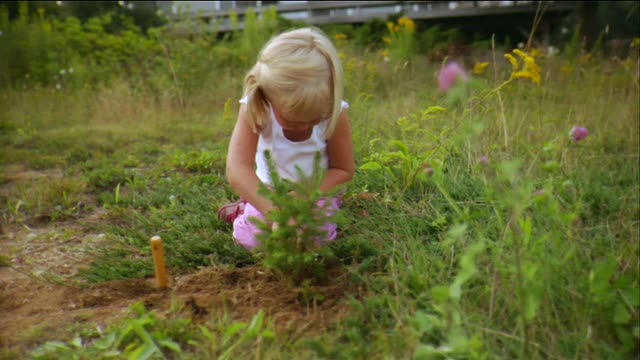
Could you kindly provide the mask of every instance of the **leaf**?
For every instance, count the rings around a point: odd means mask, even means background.
[[[450,227],[447,232],[445,237],[447,240],[447,245],[450,245],[451,242],[456,242],[462,239],[466,232],[468,227],[466,223],[461,223],[463,224],[455,224]]]
[[[525,245],[528,245],[531,236],[532,230],[532,223],[531,218],[524,216],[524,217],[519,219],[520,227],[521,227],[524,234],[524,238],[523,241]]]
[[[418,332],[423,333],[429,332],[435,327],[441,325],[438,318],[420,311],[417,311],[412,319],[412,323],[414,327]]]
[[[624,304],[619,303],[615,306],[614,310],[614,314],[613,319],[614,323],[619,324],[625,324],[629,322],[631,320],[632,316],[624,305]]]
[[[414,360],[425,360],[432,359],[434,354],[438,354],[438,350],[433,347],[429,345],[424,344],[420,344],[416,349],[414,353]]]
[[[589,277],[591,293],[594,295],[596,302],[600,302],[610,296],[611,290],[610,279],[613,275],[617,266],[616,259],[610,258],[598,263],[590,273]]]
[[[475,258],[478,253],[484,249],[484,242],[477,242],[466,249],[460,260],[460,266],[461,268],[454,281],[450,286],[450,290],[451,298],[457,301],[460,299],[462,291],[461,292],[462,285],[468,281],[477,271],[475,264]]]
[[[264,313],[262,309],[252,318],[252,320],[248,328],[248,331],[258,331],[262,326],[263,321],[264,317]]]
[[[174,351],[179,353],[181,352],[181,348],[180,345],[173,341],[169,340],[158,340],[158,344],[159,344]]]
[[[273,331],[269,330],[265,330],[261,333],[261,337],[265,338],[269,338],[270,339],[275,338],[275,333]]]
[[[360,169],[363,170],[377,170],[382,168],[382,166],[380,163],[373,161],[369,162],[368,162],[360,166]]]
[[[431,289],[431,293],[434,298],[437,302],[446,302],[450,297],[450,291],[448,287],[440,285],[436,285],[438,286],[435,286]]]
[[[233,336],[246,327],[248,325],[244,322],[237,322],[233,324],[225,331],[225,335],[228,337],[232,337]]]
[[[82,346],[82,338],[78,336],[79,337],[75,337],[70,343],[72,345],[77,348],[81,348]]]
[[[501,179],[509,182],[510,183],[514,182],[518,177],[518,173],[520,168],[521,162],[518,160],[514,160],[512,161],[506,161],[499,163],[499,170]]]
[[[401,150],[404,155],[408,155],[409,151],[409,149],[407,145],[403,142],[399,140],[394,140],[389,142],[390,146],[397,146]]]
[[[136,348],[133,352],[128,355],[128,359],[131,360],[145,360],[150,358],[154,353],[157,349],[156,347],[151,345],[147,343],[146,343]]]

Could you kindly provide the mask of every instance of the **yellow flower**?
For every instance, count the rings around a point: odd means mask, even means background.
[[[541,68],[535,63],[535,59],[532,57],[527,57],[524,59],[525,63],[525,69],[523,70],[528,70],[535,73],[539,75],[541,71]]]
[[[383,36],[383,42],[387,44],[390,44],[392,42],[391,38],[387,36]]]
[[[393,28],[393,32],[397,32],[396,33],[400,31],[400,27],[397,25],[396,24]]]
[[[408,29],[412,32],[414,32],[416,27],[415,22],[410,18],[406,16],[402,16],[398,21],[398,24],[402,27],[404,27]]]
[[[382,55],[385,57],[388,57],[390,53],[389,54],[389,50],[385,49],[382,51]]]
[[[517,59],[513,56],[510,54],[506,54],[503,56],[509,60],[512,66],[514,72],[518,70],[519,68],[519,63]]]
[[[541,78],[540,74],[527,71],[520,71],[513,74],[514,79],[515,78],[528,78],[530,79],[537,84],[540,84],[541,80]]]
[[[474,65],[473,72],[474,74],[479,75],[483,74],[486,70],[489,64],[489,62],[479,62],[481,63],[477,63]]]
[[[639,47],[640,45],[640,37],[637,37],[633,39],[631,43],[631,47]]]
[[[394,23],[392,22],[387,22],[386,24],[389,31],[392,33],[394,32]]]
[[[520,57],[522,59],[523,59],[530,55],[528,55],[524,52],[519,49],[514,49],[513,52],[514,53]]]
[[[341,33],[339,33],[335,35],[335,39],[337,40],[341,40],[349,38],[348,37],[348,35]]]
[[[505,57],[509,60],[513,67],[512,78],[528,78],[537,84],[540,84],[541,80],[541,69],[535,62],[535,58],[518,49],[514,49],[512,52],[519,56],[523,64],[521,69],[521,63],[515,57],[510,54],[505,54]]]

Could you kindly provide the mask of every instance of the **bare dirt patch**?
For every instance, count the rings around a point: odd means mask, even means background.
[[[194,273],[175,277],[167,289],[158,288],[154,278],[111,281],[102,283],[90,288],[54,284],[32,279],[15,280],[11,283],[4,282],[0,289],[0,345],[9,348],[27,348],[43,341],[70,337],[81,325],[105,327],[126,317],[130,306],[135,303],[143,303],[146,308],[157,312],[160,317],[168,313],[173,302],[180,301],[184,306],[183,311],[196,322],[205,321],[225,310],[230,311],[234,319],[248,321],[261,309],[270,316],[278,332],[286,332],[294,336],[318,334],[346,316],[349,310],[349,295],[360,297],[364,291],[351,280],[345,269],[333,269],[331,282],[314,287],[315,300],[305,302],[301,289],[292,288],[286,280],[278,277],[260,265],[236,269],[209,267]]]
[[[105,239],[105,235],[92,232],[88,225],[107,221],[105,210],[91,206],[94,210],[75,219],[59,222],[42,222],[35,225],[4,223],[0,234],[0,252],[4,265],[0,269],[0,349],[22,353],[48,340],[68,339],[83,329],[99,327],[103,329],[129,316],[131,304],[141,303],[161,317],[167,315],[175,302],[182,302],[184,315],[198,322],[207,321],[227,310],[238,321],[248,321],[260,310],[264,310],[270,317],[278,332],[286,332],[294,336],[318,334],[346,316],[349,310],[349,294],[359,298],[365,293],[351,278],[346,268],[336,267],[330,270],[329,282],[312,287],[314,298],[310,301],[302,289],[291,287],[288,282],[259,265],[241,268],[213,266],[191,273],[172,277],[168,289],[159,289],[154,278],[111,281],[88,287],[79,277],[79,271],[92,261],[91,250],[97,248]],[[57,172],[37,172],[14,169],[9,182],[0,186],[0,195],[9,193],[11,188],[18,182],[37,177],[58,177],[63,175]]]

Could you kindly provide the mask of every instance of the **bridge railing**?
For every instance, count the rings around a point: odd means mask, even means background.
[[[273,5],[280,16],[293,20],[300,20],[311,25],[350,23],[364,23],[375,18],[386,19],[389,15],[401,13],[413,19],[430,19],[494,15],[506,15],[516,13],[535,13],[540,1],[330,1],[280,2],[275,3],[269,2],[237,1],[239,6],[226,10],[201,10],[197,13],[191,14],[201,20],[212,24],[212,31],[225,32],[236,30],[241,30],[244,26],[244,17],[251,8],[258,16]],[[573,10],[578,2],[570,1],[545,1],[544,7],[548,11],[560,11]],[[238,24],[234,24],[231,19],[234,12],[238,19]]]

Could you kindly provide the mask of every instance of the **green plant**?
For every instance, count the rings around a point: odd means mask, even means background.
[[[423,137],[427,136],[432,141],[433,147],[429,149],[425,144],[414,149],[410,150],[406,143],[401,140],[389,140],[389,146],[400,151],[394,151],[386,150],[375,152],[366,159],[364,164],[360,166],[360,170],[371,171],[384,170],[389,176],[389,184],[398,194],[402,195],[417,182],[425,182],[433,172],[432,163],[442,162],[442,156],[436,156],[442,145],[452,129],[445,129],[439,134],[434,134],[419,125],[431,119],[437,114],[447,109],[437,106],[432,106],[418,114],[413,114],[407,117],[402,117],[398,121],[402,131],[402,135],[411,134]]]
[[[250,353],[254,353],[259,357],[263,348],[268,345],[268,341],[274,339],[275,334],[265,323],[265,315],[263,310],[259,310],[253,317],[249,323],[240,321],[236,322],[231,321],[226,314],[213,324],[213,329],[203,325],[199,327],[202,337],[204,341],[196,344],[200,353],[208,358],[225,359],[233,359],[246,356]]]
[[[199,151],[189,151],[177,150],[173,157],[175,159],[173,160],[174,166],[193,172],[207,173],[212,170],[216,162],[220,161],[220,157],[218,153],[202,149]]]
[[[135,317],[122,322],[119,327],[112,328],[105,333],[100,332],[100,338],[88,342],[77,336],[67,343],[59,341],[49,341],[30,354],[35,359],[55,359],[59,358],[74,359],[126,357],[130,359],[148,359],[154,357],[171,358],[176,354],[182,353],[182,347],[167,334],[165,325],[166,321],[158,320],[152,312],[147,311],[142,304],[138,303],[132,306],[130,310]],[[182,319],[180,325],[181,329],[188,329],[191,320]]]
[[[316,153],[313,174],[307,175],[298,167],[299,182],[292,182],[281,178],[276,169],[276,165],[269,151],[265,151],[272,183],[272,188],[263,185],[259,191],[271,200],[276,208],[267,215],[266,221],[254,218],[254,223],[263,231],[256,236],[260,243],[258,256],[267,268],[273,269],[297,285],[301,284],[305,281],[315,282],[324,278],[326,270],[325,262],[331,255],[330,248],[320,245],[327,234],[322,228],[325,223],[335,221],[335,216],[330,209],[331,201],[324,201],[324,205],[317,205],[320,201],[330,199],[338,193],[338,188],[325,194],[319,190],[325,171],[320,166],[320,154]],[[272,224],[277,224],[276,230]]]
[[[398,19],[397,24],[393,22],[387,22],[388,36],[384,38],[384,41],[387,45],[386,51],[387,50],[389,58],[394,61],[402,63],[407,61],[416,53],[415,44],[415,38],[416,26],[414,21],[410,17],[404,16]]]

